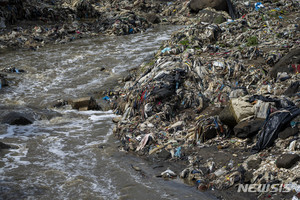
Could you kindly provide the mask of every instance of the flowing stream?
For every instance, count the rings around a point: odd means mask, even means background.
[[[153,175],[153,166],[149,166],[144,160],[132,155],[118,151],[119,142],[112,134],[113,124],[111,119],[115,116],[112,111],[78,111],[70,109],[56,109],[61,114],[50,119],[36,120],[32,125],[20,126],[0,124],[0,141],[14,147],[0,152],[0,199],[133,199],[210,199],[208,195],[199,192],[193,187],[182,183],[179,179],[166,181]],[[139,65],[156,51],[163,41],[170,38],[171,32],[179,28],[174,26],[162,26],[140,34],[116,37],[101,37],[78,40],[68,44],[60,45],[49,45],[36,51],[26,51],[0,52],[0,68],[12,66],[27,72],[9,74],[10,86],[0,89],[0,106],[2,110],[23,112],[35,108],[41,109],[48,108],[58,99],[68,99],[89,96],[110,84],[114,84],[119,75]],[[133,169],[132,164],[144,170],[143,174]],[[102,66],[108,70],[101,71]]]

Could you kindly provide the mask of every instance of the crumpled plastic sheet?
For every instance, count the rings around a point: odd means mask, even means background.
[[[299,108],[295,106],[291,106],[284,109],[282,109],[271,114],[265,123],[261,131],[260,131],[258,140],[256,144],[252,149],[251,151],[252,153],[256,153],[266,148],[271,146],[278,137],[279,132],[293,119],[299,115],[300,115],[300,110]]]

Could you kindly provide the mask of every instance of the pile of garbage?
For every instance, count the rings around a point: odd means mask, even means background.
[[[249,10],[246,15],[240,7],[236,10],[244,15],[237,19],[231,19],[219,24],[198,22],[173,34],[170,40],[164,42],[152,61],[142,64],[137,78],[126,82],[123,89],[116,89],[107,99],[116,113],[123,116],[114,120],[117,124],[114,130],[115,135],[122,141],[122,150],[132,151],[142,155],[174,160],[185,160],[188,166],[179,176],[195,181],[199,190],[231,188],[239,184],[278,183],[295,182],[299,184],[300,165],[299,161],[300,145],[299,131],[300,127],[300,57],[299,40],[300,36],[297,18],[291,17],[298,14],[299,1],[279,1],[275,3],[268,2]],[[213,149],[218,155],[229,151],[232,158],[219,163],[212,157],[212,151],[209,155],[200,153],[213,146],[217,148]],[[256,5],[248,2],[247,6]],[[235,152],[245,152],[240,155]],[[298,193],[299,189],[292,189]]]
[[[141,13],[118,7],[115,2],[105,1],[98,2],[87,0],[74,0],[70,1],[63,0],[59,1],[23,1],[19,4],[14,1],[6,1],[0,9],[0,48],[25,48],[35,50],[47,44],[52,43],[60,44],[69,42],[79,38],[95,36],[106,34],[113,35],[124,35],[142,32],[153,25],[148,21],[145,13]],[[126,1],[120,1],[119,4],[124,6]],[[155,17],[153,23],[157,23]],[[14,12],[10,12],[13,8]]]

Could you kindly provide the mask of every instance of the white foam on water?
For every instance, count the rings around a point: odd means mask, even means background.
[[[8,144],[14,146],[14,148],[10,149],[9,152],[4,155],[4,157],[2,157],[1,156],[0,161],[4,162],[4,167],[2,167],[0,172],[4,173],[6,171],[13,170],[11,169],[17,168],[21,165],[28,165],[32,163],[30,162],[22,159],[26,158],[28,151],[28,147],[27,149],[26,144],[19,144],[11,143],[13,144]]]
[[[62,63],[63,65],[72,64],[78,61],[83,59],[85,57],[82,55],[77,55],[72,58],[68,59],[67,58],[64,62],[63,60]]]
[[[91,115],[89,118],[90,120],[94,122],[99,121],[110,119],[115,117],[118,115],[113,114],[110,114],[106,115]]]

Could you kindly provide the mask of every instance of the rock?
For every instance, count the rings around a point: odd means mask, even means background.
[[[151,22],[153,24],[157,24],[161,22],[160,18],[155,14],[154,13],[150,13],[146,15],[146,17],[147,21]]]
[[[262,160],[261,159],[258,159],[254,160],[247,161],[249,162],[247,163],[248,169],[258,169],[260,164]]]
[[[300,156],[296,154],[284,154],[280,156],[276,161],[276,166],[279,168],[287,168],[285,169],[291,168],[294,164],[300,160]]]
[[[196,15],[199,16],[199,20],[202,22],[213,23],[218,24],[222,23],[226,21],[226,19],[223,15],[216,11],[212,9],[211,10],[209,9],[205,9],[200,11],[198,11],[200,12]]]
[[[3,149],[7,149],[11,148],[11,146],[6,144],[2,142],[0,142],[0,151]]]
[[[244,183],[251,183],[251,179],[253,178],[253,173],[249,171],[246,171],[244,175]]]
[[[243,138],[248,138],[253,136],[257,134],[262,126],[263,126],[264,120],[260,119],[255,119],[257,120],[249,121],[244,121],[237,124],[234,128],[234,133],[236,137]]]
[[[270,76],[273,78],[275,78],[277,77],[277,73],[280,72],[294,73],[296,72],[294,68],[288,66],[291,64],[296,64],[300,63],[300,48],[296,48],[290,51],[290,52],[280,59],[278,63],[275,64],[273,68],[272,68],[270,72]]]
[[[233,127],[237,125],[237,124],[236,120],[234,116],[230,110],[229,106],[228,106],[224,108],[220,114],[219,117],[222,123],[223,123],[229,126],[229,127]]]
[[[56,101],[53,105],[53,107],[58,108],[62,107],[66,105],[68,105],[68,101],[61,99],[60,99],[56,100]]]
[[[82,97],[84,98],[75,99],[70,102],[72,106],[73,109],[77,109],[81,111],[88,110],[99,110],[99,106],[98,105],[93,97]]]
[[[226,0],[191,0],[189,5],[191,10],[195,12],[199,12],[198,11],[208,7],[215,8],[213,9],[219,10],[228,11],[228,8]]]
[[[293,128],[291,127],[287,127],[286,129],[279,133],[278,137],[282,139],[287,139],[288,137],[293,136],[299,133],[298,127]]]
[[[25,125],[32,124],[34,120],[35,119],[31,116],[26,115],[22,113],[14,112],[12,112],[8,114],[3,117],[2,123],[4,123],[12,125]]]
[[[300,92],[300,81],[295,81],[297,82],[292,82],[289,87],[285,90],[284,95],[291,96],[292,96],[297,93]]]
[[[162,160],[166,160],[170,158],[171,158],[171,153],[164,149],[159,153],[158,154],[158,158]]]

